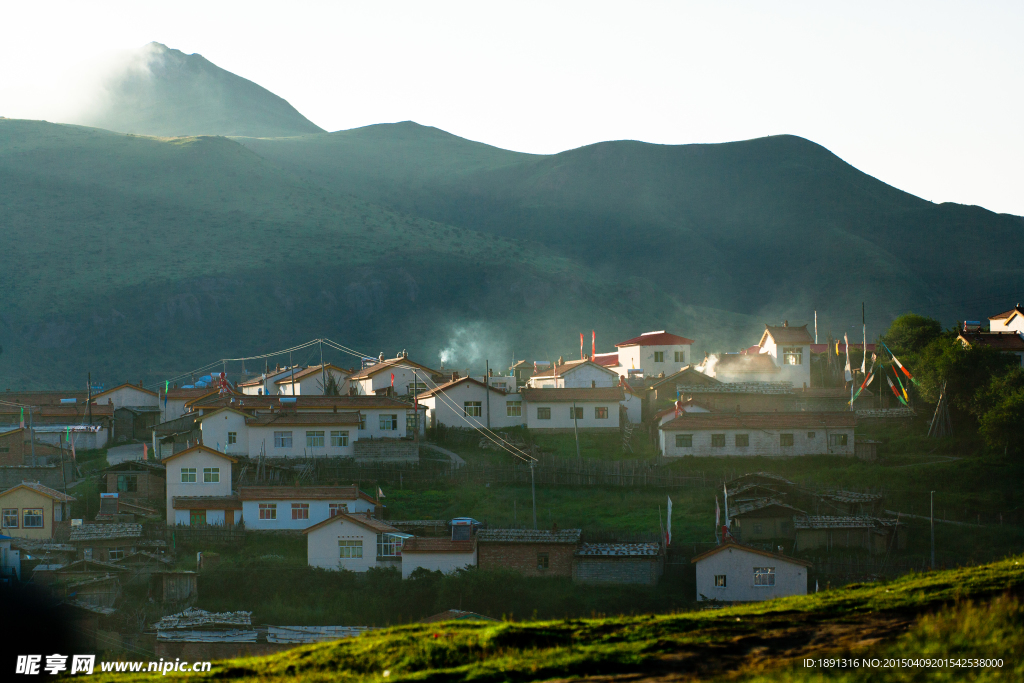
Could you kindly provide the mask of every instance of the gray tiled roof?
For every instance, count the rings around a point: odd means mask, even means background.
[[[660,543],[583,543],[575,554],[579,556],[608,557],[624,557],[657,556],[660,552]]]
[[[71,543],[82,541],[129,538],[140,538],[142,534],[142,525],[137,523],[115,523],[113,524],[86,524],[71,528],[70,539]]]
[[[517,529],[484,529],[477,532],[478,543],[545,543],[568,544],[579,544],[582,533],[581,529],[539,530]]]

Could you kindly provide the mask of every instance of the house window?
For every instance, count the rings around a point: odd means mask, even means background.
[[[830,434],[829,437],[830,446],[847,446],[848,442],[848,434]]]
[[[802,346],[792,346],[790,347],[783,347],[783,365],[802,365]]]
[[[291,448],[293,443],[292,438],[292,431],[274,431],[274,440],[275,448]]]
[[[735,445],[738,447],[749,447],[749,434],[735,434]]]
[[[331,447],[347,447],[349,444],[349,431],[331,431]]]
[[[11,509],[2,509],[2,517],[0,517],[0,524],[2,524],[2,528],[19,528],[19,517],[17,508]]]
[[[137,475],[117,475],[117,492],[137,492],[138,488],[138,479]]]
[[[190,525],[195,526],[205,526],[207,523],[206,510],[190,510]]]
[[[537,420],[551,420],[551,407],[537,407]]]
[[[549,569],[549,553],[538,553],[537,558],[537,569],[542,571]]]
[[[522,417],[522,401],[506,401],[506,407],[507,417]]]
[[[675,434],[675,443],[676,447],[681,448],[691,448],[693,444],[693,434]]]
[[[816,438],[816,433],[814,432],[807,432],[807,437],[808,439],[812,439]]]
[[[93,560],[93,547],[85,547],[83,550],[83,559],[88,560]]]
[[[418,422],[418,416],[417,411],[407,411],[406,416],[406,429],[407,433],[413,433],[417,430]]]
[[[403,541],[402,537],[391,534],[384,533],[377,535],[377,557],[401,557],[401,552]]]
[[[664,361],[664,352],[654,352],[654,362],[659,363],[665,362]]]
[[[341,503],[329,503],[329,517],[333,517],[339,514],[348,512],[348,508],[347,504]]]
[[[712,447],[725,447],[726,441],[726,434],[711,434],[711,443]]]
[[[291,503],[291,516],[292,520],[309,520],[309,503]]]
[[[122,559],[125,555],[125,548],[121,547],[116,548],[110,548],[108,551],[108,561],[114,561]]]
[[[674,354],[674,362],[679,363],[685,363],[685,351],[675,351]]]
[[[595,415],[595,419],[608,419],[608,407],[594,407]]]
[[[259,503],[259,520],[276,520],[276,503]]]
[[[306,431],[306,448],[320,448],[324,447],[325,439],[325,431]]]
[[[464,403],[464,415],[470,417],[482,417],[482,402],[478,401],[468,401]]]
[[[363,557],[363,540],[339,540],[339,554],[341,559],[358,559]]]
[[[783,433],[785,434],[780,434],[780,447],[792,447],[794,444],[794,435],[790,433],[791,434],[787,434]]]
[[[426,391],[427,387],[425,383],[417,381],[413,381],[407,385],[407,390],[409,394],[418,394]]]
[[[763,586],[764,587],[775,586],[775,567],[754,567],[754,583],[755,587]]]
[[[385,431],[393,431],[397,430],[398,421],[397,420],[397,414],[381,414],[379,417],[379,422],[380,430]]]
[[[237,443],[237,432],[229,431],[227,434],[227,444],[232,445]]]
[[[583,407],[570,407],[570,419],[579,420],[583,419]]]
[[[181,468],[181,483],[197,483],[197,468]]]
[[[215,468],[203,468],[204,479],[204,483],[220,483],[220,468],[219,467]]]
[[[726,575],[715,575],[714,580],[714,584],[716,588],[726,588]]]
[[[359,423],[358,430],[366,430],[366,416],[361,413],[359,415]]]

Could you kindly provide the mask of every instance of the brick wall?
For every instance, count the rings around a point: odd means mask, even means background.
[[[165,479],[145,470],[144,472],[109,472],[106,476],[106,493],[119,493],[119,499],[132,500],[144,500],[155,501],[163,503],[166,498],[166,490]],[[117,485],[118,475],[137,476],[137,492],[118,492]]]
[[[663,557],[578,557],[573,569],[573,580],[582,583],[599,583],[656,585],[663,571]]]
[[[56,465],[35,467],[19,466],[0,466],[0,492],[26,481],[37,481],[48,487],[62,491],[65,480],[62,476],[61,469]],[[65,461],[64,466],[67,485],[70,487],[76,480],[74,474],[74,467],[71,462]]]
[[[571,577],[576,545],[565,544],[498,543],[487,542],[478,544],[478,565],[481,570],[510,569],[528,576],[558,576]],[[542,553],[548,553],[549,565],[547,570],[538,570],[538,555]]]
[[[0,437],[0,466],[15,465],[20,465],[24,464],[25,443],[26,433],[22,430],[17,430],[4,435]]]
[[[353,443],[354,455],[357,461],[408,462],[419,462],[419,447],[416,442],[409,440],[379,438],[381,439],[359,439]]]

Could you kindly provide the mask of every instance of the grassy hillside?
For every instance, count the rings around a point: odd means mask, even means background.
[[[628,680],[722,680],[763,681],[814,680],[881,681],[961,680],[1018,681],[1024,672],[1019,653],[1024,643],[1024,611],[1017,599],[1024,584],[1024,570],[1019,556],[979,567],[905,576],[889,583],[866,584],[814,594],[719,610],[660,615],[537,622],[449,623],[398,627],[344,641],[301,647],[268,657],[219,662],[209,674],[187,676],[191,680],[405,681],[536,681],[580,677],[608,680],[621,676]],[[894,667],[806,670],[801,660],[820,657],[921,658],[999,658],[1002,668],[926,670]],[[178,680],[173,674],[161,680]]]
[[[242,140],[245,146],[326,186],[340,187],[406,212],[496,235],[508,235],[543,243],[607,279],[636,272],[684,301],[774,320],[786,317],[807,320],[815,308],[840,324],[856,320],[860,302],[865,300],[874,328],[909,308],[949,317],[962,312],[949,302],[1011,293],[1022,272],[994,255],[1024,246],[1024,220],[960,205],[935,205],[891,187],[855,169],[819,145],[791,135],[722,144],[666,146],[627,141],[605,142],[549,156],[521,155],[492,149],[408,122],[291,140]],[[954,295],[946,286],[951,268],[957,272],[958,290]]]
[[[188,55],[154,41],[128,56],[120,68],[110,74],[96,109],[85,115],[82,123],[120,132],[161,136],[226,135],[271,136],[303,135],[322,131],[283,99],[254,83],[220,68],[197,54]]]
[[[373,354],[405,348],[425,362],[439,364],[438,352],[455,335],[490,352],[496,364],[531,349],[553,359],[566,350],[549,342],[600,322],[626,333],[645,315],[680,324],[685,317],[731,321],[732,314],[681,306],[665,292],[634,301],[650,284],[636,277],[604,281],[546,246],[443,224],[388,209],[350,194],[329,190],[268,161],[236,142],[220,137],[154,138],[118,134],[84,127],[0,119],[0,223],[5,237],[4,266],[0,271],[0,388],[82,385],[86,372],[109,385],[128,380],[156,382],[219,357],[259,352],[324,335]]]

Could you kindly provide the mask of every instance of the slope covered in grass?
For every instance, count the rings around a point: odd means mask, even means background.
[[[906,576],[889,583],[852,586],[845,589],[718,610],[657,616],[541,622],[451,623],[399,627],[345,641],[298,648],[274,656],[222,662],[204,676],[190,676],[188,680],[326,680],[538,681],[556,678],[632,676],[628,679],[725,680],[807,680],[809,676],[797,667],[803,658],[836,655],[880,657],[893,652],[902,656],[1003,657],[1005,668],[980,680],[1015,680],[1024,669],[1019,656],[1023,612],[1014,597],[1024,586],[1024,568],[1019,557],[977,567]],[[936,680],[893,670],[846,674],[848,680]],[[987,601],[1004,594],[1009,596],[979,607],[967,601]],[[955,671],[944,680],[962,680]]]

